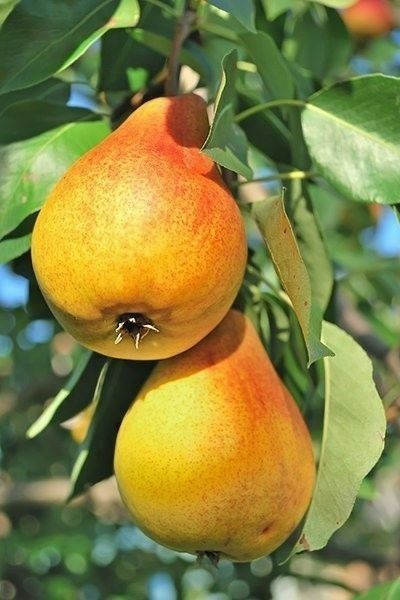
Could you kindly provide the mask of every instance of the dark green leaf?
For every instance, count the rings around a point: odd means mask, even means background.
[[[4,110],[17,103],[32,100],[44,100],[61,104],[66,104],[70,96],[70,85],[66,82],[55,78],[51,78],[31,87],[7,93],[0,96],[0,114],[2,114]]]
[[[39,434],[51,424],[59,424],[71,418],[84,409],[92,400],[100,372],[107,359],[103,356],[92,353],[84,349],[82,358],[75,368],[67,382],[54,399],[44,410],[38,419],[32,424],[27,433],[28,438],[33,438]]]
[[[13,9],[18,2],[20,0],[2,0],[0,3],[0,27],[2,24]]]
[[[110,30],[103,36],[101,44],[101,62],[98,89],[112,91],[119,91],[132,89],[129,78],[132,72],[141,71],[146,83],[159,72],[166,63],[163,55],[140,42],[136,41],[126,30]],[[145,30],[172,38],[175,26],[175,19],[166,18],[162,10],[147,3],[143,6],[138,27]]]
[[[312,74],[306,69],[302,67],[296,63],[288,60],[286,64],[291,73],[295,86],[297,94],[295,95],[300,99],[307,99],[315,90],[315,83]]]
[[[290,344],[286,344],[283,349],[283,360],[285,372],[284,382],[291,392],[302,410],[304,410],[305,401],[310,385],[308,372],[306,368],[304,370],[297,359]]]
[[[264,201],[253,203],[253,213],[272,258],[280,280],[289,297],[301,327],[307,347],[309,359],[309,365],[320,358],[331,354],[331,351],[320,342],[320,336],[322,317],[319,307],[313,300],[309,275],[300,253],[292,227],[285,210],[283,197],[271,197]]]
[[[66,123],[70,123],[76,121],[91,121],[101,119],[99,115],[85,108],[71,107],[42,100],[28,100],[15,103],[2,111],[1,116],[2,126],[0,130],[0,144],[8,144],[25,139],[33,137],[45,131],[56,128]]]
[[[135,61],[136,49],[142,47],[124,30],[116,30],[106,33],[103,37],[101,43],[101,61],[98,88],[101,91],[121,91],[130,89],[127,73],[129,68],[139,68]],[[148,52],[155,57],[156,67],[159,71],[164,62],[163,58],[156,53],[142,46]],[[143,64],[147,66],[147,60],[143,60]]]
[[[274,294],[263,292],[262,297],[263,301],[268,307],[269,312],[273,315],[274,321],[274,339],[270,342],[279,342],[284,346],[288,343],[290,336],[290,328],[288,310],[287,304],[278,296]]]
[[[207,139],[203,147],[203,151],[215,161],[229,169],[238,173],[247,179],[251,179],[252,175],[252,171],[247,163],[247,141],[244,133],[239,126],[234,123],[234,111],[233,107],[236,93],[235,86],[237,55],[237,51],[233,50],[224,57],[222,65],[222,77],[220,87],[217,96],[214,119]]]
[[[72,489],[70,497],[76,496],[82,492],[89,486],[112,475],[113,471],[113,460],[115,441],[120,424],[126,412],[153,368],[154,362],[143,361],[139,362],[119,360],[111,360],[102,371],[93,401],[97,402],[96,410],[85,439],[75,463],[71,477],[72,481]]]
[[[118,0],[73,0],[21,0],[9,16],[0,31],[0,94],[30,86],[47,78],[72,62],[96,39],[110,27],[118,26],[119,22],[114,14],[119,5]],[[134,1],[122,0],[120,10],[125,18],[127,6],[134,8],[138,4]],[[131,10],[132,23],[138,18],[138,11]],[[121,20],[121,25],[126,25],[126,21]]]
[[[255,64],[265,86],[273,99],[291,99],[294,95],[294,85],[290,70],[287,66],[286,62],[271,36],[263,32],[256,33],[245,33],[240,35],[246,49],[252,60]]]
[[[237,20],[243,27],[249,31],[255,32],[255,9],[253,0],[240,0],[239,2],[236,0],[210,0],[209,3],[226,12]]]
[[[45,200],[51,188],[70,165],[74,161],[106,136],[109,130],[105,123],[97,122],[95,123],[72,123],[23,142],[19,142],[0,148],[0,193],[2,200],[0,207],[0,239],[17,227],[26,217],[39,209]]]
[[[241,122],[241,127],[250,143],[257,148],[264,154],[273,161],[280,163],[289,164],[291,160],[290,148],[289,144],[290,138],[290,132],[273,110],[255,114]],[[246,98],[244,102],[240,104],[240,110],[244,110],[255,104],[249,103]]]
[[[311,200],[307,193],[306,188],[301,181],[292,181],[289,187],[290,203],[290,214],[300,251],[308,272],[310,279],[312,295],[313,301],[318,304],[322,314],[324,313],[329,301],[331,295],[333,284],[333,272],[332,267],[313,208]]]
[[[204,152],[219,164],[224,166],[229,169],[240,174],[247,179],[252,179],[252,171],[247,164],[247,142],[245,134],[238,126],[233,123],[234,114],[230,107],[226,106],[214,119],[211,132],[203,149]]]
[[[354,504],[362,480],[377,462],[383,450],[386,425],[386,419],[382,403],[376,390],[372,374],[372,364],[367,355],[349,335],[335,325],[324,322],[322,340],[334,350],[336,356],[324,358],[325,374],[325,406],[323,436],[317,479],[312,500],[300,538],[294,548],[293,553],[309,550],[316,550],[324,547],[331,536],[348,518]]]
[[[317,79],[322,80],[336,73],[348,63],[352,46],[348,31],[336,10],[328,10],[327,14],[328,18],[322,22],[315,20],[311,12],[307,11],[296,19],[291,41],[293,45],[291,50],[293,58],[298,65],[309,70]]]
[[[207,56],[199,45],[191,40],[187,40],[182,49],[180,55],[180,60],[202,76],[202,78],[207,82],[212,75],[212,71]],[[172,46],[172,41],[167,37],[138,28],[136,28],[129,33],[133,39],[145,45],[164,56],[169,57]]]
[[[29,234],[22,237],[14,239],[8,239],[0,242],[0,264],[7,263],[16,258],[20,256],[29,250],[31,241],[31,235]]]
[[[400,200],[400,121],[397,110],[400,91],[400,79],[381,75],[372,75],[352,79],[339,84],[312,96],[302,115],[304,134],[311,156],[323,176],[337,189],[346,196],[362,202],[395,203]]]
[[[293,0],[262,0],[262,3],[267,19],[271,20],[275,19],[288,10],[292,8]]]
[[[93,43],[104,35],[109,30],[121,28],[132,27],[136,25],[139,19],[140,13],[139,5],[137,0],[120,0],[116,11],[106,23],[81,42],[75,50],[66,60],[60,69],[65,69],[79,58]]]

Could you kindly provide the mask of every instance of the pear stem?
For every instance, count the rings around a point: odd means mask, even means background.
[[[165,84],[165,94],[168,96],[174,96],[179,94],[180,55],[183,43],[191,32],[191,27],[196,17],[196,12],[188,8],[186,8],[181,17],[178,19],[172,44],[171,52],[168,62],[168,73]]]
[[[207,558],[213,566],[217,568],[218,566],[220,554],[218,551],[197,551],[197,561],[200,565],[205,557],[206,558]]]

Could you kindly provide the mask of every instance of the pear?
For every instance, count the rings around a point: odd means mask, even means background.
[[[362,38],[374,38],[386,33],[392,29],[395,25],[395,15],[394,10],[389,0],[359,0],[342,11],[342,17],[349,31],[355,36]]]
[[[247,256],[247,247],[243,222],[238,208],[212,160],[200,151],[209,129],[205,102],[197,95],[189,94],[176,97],[154,99],[141,106],[116,130],[72,165],[50,194],[35,223],[32,242],[32,260],[38,283],[53,313],[66,330],[84,346],[108,356],[129,359],[157,359],[171,356],[188,349],[209,333],[226,315],[241,285]]]
[[[242,314],[232,310],[214,331],[193,348],[178,356],[159,362],[124,418],[117,437],[114,459],[114,469],[121,496],[138,526],[151,538],[172,549],[216,558],[223,557],[236,561],[249,561],[269,553],[283,543],[300,522],[309,504],[314,484],[315,469],[310,435],[296,404],[274,369],[251,322]]]

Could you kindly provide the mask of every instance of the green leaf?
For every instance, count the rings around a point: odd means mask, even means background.
[[[94,123],[72,123],[23,142],[19,142],[0,148],[0,195],[2,199],[0,206],[0,239],[17,227],[27,216],[37,211],[44,202],[52,187],[70,165],[85,152],[103,139],[109,131],[105,123],[101,122]]]
[[[103,27],[101,27],[95,31],[87,38],[82,41],[76,49],[63,64],[60,70],[65,69],[81,56],[89,47],[109,30],[122,28],[133,27],[138,23],[140,14],[140,8],[137,0],[120,0],[120,3],[116,11]]]
[[[290,145],[290,132],[275,113],[273,110],[259,112],[243,120],[240,125],[250,143],[257,148],[264,154],[273,161],[277,163],[290,164],[291,160]],[[247,97],[244,99],[241,95],[241,108],[244,110],[262,102],[249,101]]]
[[[294,85],[291,73],[286,64],[286,62],[271,36],[263,32],[256,33],[245,33],[240,35],[246,49],[251,58],[254,62],[266,88],[274,99],[291,99],[294,95]]]
[[[20,256],[29,250],[31,242],[31,235],[29,234],[22,237],[13,239],[8,239],[0,242],[0,264],[4,264],[9,262],[15,258]]]
[[[106,360],[104,356],[99,355],[83,349],[83,355],[80,361],[73,371],[70,377],[64,386],[58,393],[52,402],[47,406],[39,417],[31,426],[27,432],[27,437],[34,438],[50,425],[62,423],[74,416],[86,407],[92,399],[99,376],[99,374]]]
[[[76,59],[87,47],[87,40],[91,43],[115,23],[111,20],[118,6],[118,0],[82,0],[71,2],[71,0],[20,0],[3,25],[0,31],[0,93],[28,87],[47,78]],[[134,21],[137,17],[136,11],[132,11]],[[123,2],[125,16],[127,4]]]
[[[323,436],[317,479],[312,500],[301,535],[293,550],[293,554],[305,550],[316,550],[324,547],[331,536],[348,518],[353,507],[362,480],[376,464],[383,450],[386,425],[385,413],[373,380],[371,361],[361,347],[345,332],[333,324],[324,322],[322,340],[334,350],[335,356],[324,359],[325,371],[325,404]]]
[[[252,32],[256,32],[255,25],[255,9],[253,0],[240,0],[239,2],[236,0],[210,0],[209,3],[226,12],[237,20],[243,27],[245,29]]]
[[[234,114],[230,107],[226,106],[214,119],[210,133],[202,150],[217,163],[235,172],[240,174],[248,180],[252,178],[252,171],[247,163],[247,140],[245,134],[238,126],[233,123]]]
[[[217,95],[215,112],[213,122],[208,136],[202,150],[215,161],[227,168],[240,174],[247,179],[251,179],[252,175],[252,171],[247,162],[247,155],[248,147],[246,136],[240,127],[234,123],[234,102],[236,94],[235,87],[235,82],[237,71],[237,51],[233,50],[223,58],[222,65],[222,74],[221,83]]]
[[[266,16],[269,20],[273,20],[290,9],[293,9],[299,7],[301,10],[301,0],[278,0],[261,0]],[[355,0],[307,0],[310,2],[316,2],[325,6],[339,9],[344,8],[353,4]]]
[[[337,189],[347,197],[363,202],[374,202],[392,204],[400,201],[400,121],[397,114],[398,100],[400,93],[400,79],[381,75],[371,75],[348,80],[312,96],[302,114],[302,120],[305,139],[314,162],[323,176]]]
[[[253,213],[262,235],[270,253],[281,283],[288,295],[301,327],[308,351],[309,365],[322,357],[332,354],[330,350],[320,342],[320,336],[322,317],[321,312],[317,304],[313,301],[310,278],[300,252],[292,227],[285,210],[283,197],[271,197],[264,201],[253,203]]]
[[[30,100],[45,100],[49,102],[53,102],[65,105],[69,100],[71,87],[68,83],[56,78],[50,78],[31,87],[7,93],[0,96],[0,114],[13,105],[20,102],[24,102]]]
[[[282,353],[290,338],[290,322],[287,303],[286,303],[277,295],[265,292],[261,294],[263,302],[267,307],[269,315],[271,331],[272,332],[270,342],[271,352],[275,358],[281,353]]]
[[[311,12],[307,11],[296,19],[291,39],[291,57],[295,63],[310,71],[314,76],[321,81],[328,77],[333,76],[337,77],[338,72],[346,66],[349,60],[352,48],[352,43],[346,27],[336,10],[328,10],[326,19],[322,22],[316,20]]]
[[[91,121],[101,119],[101,116],[85,108],[71,107],[42,100],[28,100],[18,102],[13,104],[1,112],[1,118],[2,126],[0,132],[0,144],[9,144],[21,140],[33,137],[45,131],[56,128],[66,123],[70,123],[76,121]]]
[[[266,18],[270,20],[274,20],[282,14],[292,8],[293,2],[295,0],[262,0],[262,3],[264,10]]]
[[[113,460],[115,441],[120,424],[126,412],[153,368],[155,363],[146,361],[135,361],[112,360],[105,365],[100,376],[93,400],[97,406],[86,437],[82,445],[71,475],[72,485],[71,498],[81,493],[89,486],[112,475],[113,471]]]
[[[290,214],[300,251],[309,275],[313,300],[318,304],[322,314],[325,312],[332,292],[333,282],[333,270],[321,232],[319,224],[314,213],[313,206],[305,185],[300,181],[292,181],[289,186],[290,202],[291,209]]]
[[[18,2],[20,0],[1,0],[0,3],[0,27]]]
[[[292,75],[293,80],[295,84],[296,94],[294,95],[300,99],[307,99],[315,90],[315,84],[313,80],[313,75],[306,69],[302,67],[295,62],[288,60],[286,64]]]
[[[397,600],[400,596],[400,578],[397,578],[396,580],[379,584],[371,588],[366,592],[357,595],[353,597],[353,600]]]
[[[143,71],[148,81],[161,71],[165,63],[164,57],[154,50],[133,38],[127,30],[118,29],[109,31],[103,36],[101,44],[101,60],[98,89],[102,90],[121,91],[130,89],[128,73],[135,69]],[[172,38],[175,24],[174,20],[165,16],[159,7],[146,3],[142,11],[138,27],[145,30]]]

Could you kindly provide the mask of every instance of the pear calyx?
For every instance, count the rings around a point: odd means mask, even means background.
[[[198,562],[201,563],[204,558],[207,558],[214,567],[217,568],[219,563],[220,557],[220,552],[218,551],[197,551],[196,553]]]
[[[117,318],[117,326],[115,330],[116,336],[114,343],[119,344],[126,335],[130,336],[134,341],[136,349],[139,349],[139,345],[142,339],[151,331],[159,333],[159,330],[148,317],[139,313],[124,313]]]

